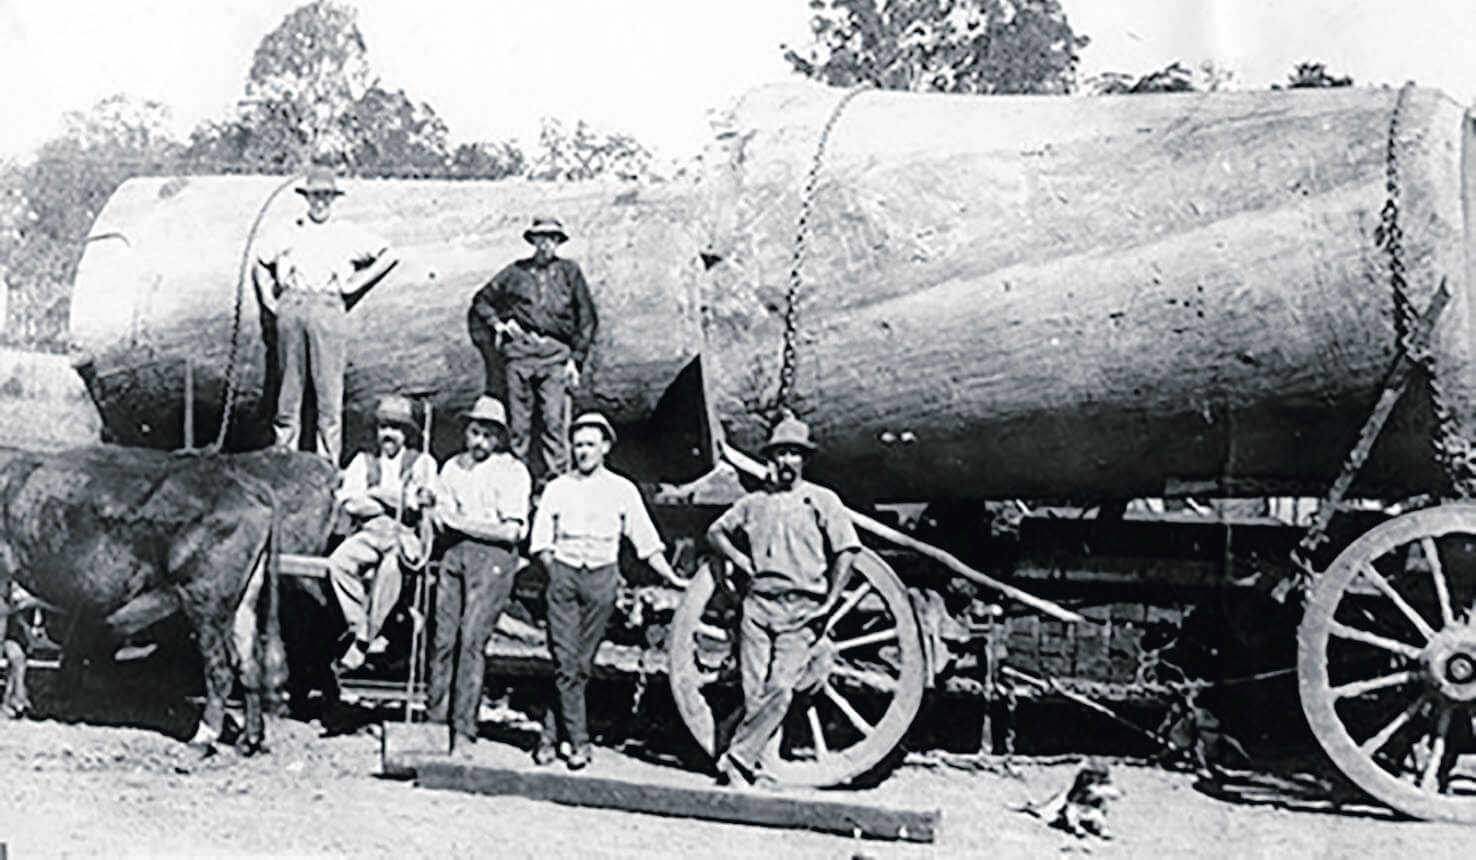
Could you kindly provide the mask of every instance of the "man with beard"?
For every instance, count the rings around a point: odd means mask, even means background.
[[[773,783],[763,769],[764,753],[785,718],[824,620],[838,604],[861,544],[848,514],[836,493],[803,480],[804,458],[816,451],[807,424],[791,415],[778,422],[762,452],[770,465],[767,485],[742,497],[707,530],[708,543],[738,569],[743,597],[739,642],[744,715],[718,765],[720,783]],[[749,552],[739,550],[733,539],[742,534]]]
[[[529,553],[538,558],[548,575],[546,598],[549,645],[555,668],[556,696],[545,715],[542,736],[534,757],[539,765],[549,764],[562,753],[570,770],[580,770],[590,763],[585,692],[597,650],[613,610],[620,577],[617,561],[621,536],[628,537],[637,556],[668,582],[680,588],[685,586],[662,553],[665,547],[633,482],[603,467],[616,436],[613,426],[602,414],[586,413],[570,424],[575,469],[552,480],[545,489],[535,516]]]
[[[305,386],[311,384],[318,414],[314,450],[327,457],[336,468],[340,465],[343,383],[347,346],[347,311],[396,264],[397,259],[384,240],[349,222],[330,218],[332,202],[341,195],[330,169],[316,166],[308,171],[305,183],[294,189],[307,200],[307,212],[286,228],[261,239],[252,273],[262,310],[275,326],[276,356],[281,377],[274,423],[276,444],[295,449],[300,439],[302,404]]]
[[[557,218],[536,218],[522,237],[535,247],[533,256],[517,260],[500,271],[475,296],[467,319],[471,338],[482,354],[487,373],[485,390],[491,394],[497,387],[495,375],[500,367],[508,404],[512,452],[529,465],[534,410],[540,415],[538,483],[540,487],[568,469],[568,428],[571,391],[579,386],[581,372],[595,337],[598,323],[595,307],[581,269],[576,262],[556,256],[556,248],[569,238]]]
[[[427,715],[431,722],[447,722],[452,731],[452,749],[464,752],[476,741],[484,675],[486,645],[511,594],[518,565],[516,545],[523,537],[528,516],[530,480],[526,467],[508,452],[507,418],[502,402],[484,395],[465,414],[465,450],[446,461],[442,468],[435,512],[447,546],[441,565],[429,675]]]
[[[343,510],[357,527],[328,557],[328,578],[354,641],[340,660],[341,669],[351,671],[361,666],[366,656],[379,642],[378,633],[400,596],[402,581],[400,555],[419,559],[430,548],[419,546],[411,525],[423,505],[433,502],[432,486],[435,479],[435,463],[430,456],[407,449],[407,439],[416,430],[411,402],[400,395],[381,396],[375,410],[378,450],[358,453],[345,469],[338,499]]]

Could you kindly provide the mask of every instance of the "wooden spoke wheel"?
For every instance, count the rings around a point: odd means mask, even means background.
[[[1476,504],[1448,504],[1399,516],[1375,527],[1344,550],[1318,580],[1309,596],[1299,631],[1299,680],[1302,705],[1316,738],[1343,773],[1371,796],[1403,813],[1420,818],[1476,823],[1476,753],[1472,722],[1476,712]]]
[[[916,619],[905,588],[890,567],[873,552],[864,549],[855,564],[842,601],[827,621],[781,731],[765,755],[764,770],[785,784],[823,787],[848,783],[880,766],[898,746],[918,710],[924,687],[924,657]],[[668,642],[671,688],[678,709],[696,741],[714,758],[725,748],[743,710],[738,649],[739,597],[715,582],[711,569],[704,564],[692,579],[674,617]]]

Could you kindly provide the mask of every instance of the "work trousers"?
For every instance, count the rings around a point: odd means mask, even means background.
[[[281,382],[274,421],[275,440],[277,445],[295,449],[299,445],[304,387],[310,382],[315,396],[317,423],[314,449],[338,466],[341,448],[343,395],[343,380],[346,362],[347,338],[347,315],[341,295],[336,292],[310,292],[288,290],[280,297],[276,321],[277,358],[281,374]]]
[[[809,594],[793,593],[782,597],[748,594],[743,600],[739,645],[741,679],[744,697],[744,717],[735,730],[727,754],[748,771],[757,770],[771,741],[776,735],[791,705],[796,687],[804,676],[818,633],[813,625],[802,625],[803,619],[821,606],[822,600]]]
[[[351,633],[360,641],[372,643],[399,599],[404,576],[399,561],[398,546],[403,539],[412,549],[419,544],[416,535],[391,517],[378,515],[341,543],[328,558],[329,581]]]
[[[517,568],[517,556],[511,548],[466,538],[447,549],[443,557],[435,603],[435,619],[428,688],[427,717],[433,722],[447,722],[458,737],[475,740],[478,730],[477,717],[483,689],[486,645],[511,594]]]
[[[483,357],[485,372],[484,393],[496,397],[500,373],[508,419],[511,452],[529,467],[539,487],[568,469],[569,461],[567,426],[571,401],[564,370],[571,354],[567,345],[541,335],[524,336],[535,339],[534,355],[517,354],[528,347],[528,341],[508,346],[500,342],[493,329],[472,309],[468,314],[468,330],[473,343]],[[532,426],[535,413],[540,416],[539,452],[540,472],[528,458],[532,442]],[[503,346],[515,351],[508,355]]]
[[[614,563],[595,568],[576,568],[554,560],[549,568],[546,596],[549,647],[553,659],[556,694],[544,718],[542,743],[553,746],[560,739],[567,740],[575,750],[589,744],[586,703],[586,690],[596,654],[614,608],[620,578],[618,566]]]

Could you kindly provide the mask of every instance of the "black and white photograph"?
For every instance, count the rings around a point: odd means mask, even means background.
[[[0,857],[902,858],[1470,856],[1476,843],[1476,8],[1461,0],[120,0],[0,1]]]

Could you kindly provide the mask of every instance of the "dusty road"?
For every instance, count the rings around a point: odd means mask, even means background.
[[[1422,859],[1471,856],[1476,828],[1397,821],[1365,809],[1331,813],[1320,800],[1298,800],[1295,791],[1241,788],[1232,799],[1211,797],[1195,788],[1194,776],[1122,764],[1113,770],[1126,795],[1113,811],[1114,842],[1077,841],[1010,807],[1047,796],[1070,779],[1073,765],[1021,766],[1018,775],[909,763],[868,796],[899,805],[933,804],[943,811],[941,840],[929,846],[857,841],[833,836],[562,807],[525,800],[461,795],[378,778],[378,741],[369,733],[323,739],[311,725],[280,720],[271,725],[273,754],[249,760],[227,754],[207,759],[154,730],[42,722],[0,722],[0,836],[13,858],[65,856],[640,857],[1039,857],[1088,852],[1103,857],[1209,856],[1214,857],[1393,857],[1417,851]],[[618,771],[621,764],[606,753],[593,770]]]

